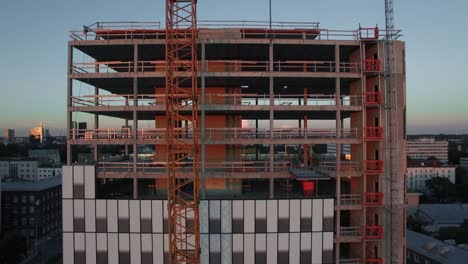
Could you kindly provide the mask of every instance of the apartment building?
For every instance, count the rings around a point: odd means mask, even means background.
[[[273,23],[272,30],[253,24],[207,23],[199,22],[198,49],[200,105],[201,182],[200,222],[202,263],[389,263],[392,257],[403,263],[405,251],[405,225],[390,218],[404,219],[404,190],[405,158],[405,80],[404,43],[396,40],[391,42],[395,56],[394,84],[398,103],[391,121],[384,105],[385,82],[385,33],[376,28],[361,28],[357,30],[335,31],[320,28],[318,23]],[[67,134],[67,164],[63,171],[63,220],[64,260],[68,263],[129,263],[164,263],[168,261],[166,181],[165,30],[157,23],[126,24],[100,22],[87,27],[85,31],[73,31],[68,45]],[[335,160],[320,160],[310,152],[314,144],[335,144]],[[73,158],[82,146],[92,146],[95,165],[81,165]],[[99,160],[99,153],[110,146],[121,149],[122,159],[111,162]],[[351,146],[349,160],[345,160],[341,152],[342,146]],[[154,151],[141,160],[140,150],[149,146]],[[192,102],[185,102],[181,111],[190,114]],[[73,122],[87,122],[87,128],[74,128]],[[389,132],[394,134],[391,148],[387,148]],[[182,161],[190,172],[191,159]],[[191,131],[187,129],[185,137],[191,139]]]

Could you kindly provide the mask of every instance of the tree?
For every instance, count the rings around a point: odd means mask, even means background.
[[[436,178],[429,179],[425,181],[425,184],[427,188],[431,193],[439,202],[444,199],[454,196],[456,192],[456,188],[454,184],[447,178],[441,177],[434,177]]]
[[[19,263],[23,259],[27,249],[25,239],[16,232],[8,232],[3,235],[0,239],[0,264],[8,264]]]

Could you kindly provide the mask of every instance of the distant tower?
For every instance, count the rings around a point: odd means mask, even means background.
[[[13,129],[5,129],[4,132],[4,141],[7,143],[11,143],[15,142],[15,130]]]

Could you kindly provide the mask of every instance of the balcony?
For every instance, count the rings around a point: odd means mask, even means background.
[[[378,206],[383,204],[383,193],[379,192],[375,192],[377,193],[365,193],[364,196],[365,197],[364,201],[365,205],[370,206]]]
[[[267,179],[272,176],[274,178],[293,178],[289,171],[289,162],[285,161],[278,161],[274,162],[272,171],[270,171],[270,163],[267,161],[235,161],[231,162],[206,162],[206,178],[222,178],[245,179]],[[98,162],[97,171],[99,178],[130,178],[134,177],[141,178],[150,178],[162,179],[166,178],[166,162],[139,162],[135,163],[123,160],[114,162]],[[182,177],[190,177],[192,171],[193,163],[189,162],[180,162],[179,166]]]
[[[107,61],[85,62],[74,62],[72,65],[72,73],[81,74],[132,73],[136,72],[141,73],[156,73],[165,74],[166,66],[163,60],[153,61],[139,61],[135,64],[133,61]],[[290,61],[273,61],[272,71],[276,73],[283,73],[281,72],[291,73],[295,72],[300,73],[335,73],[338,71],[342,73],[353,73],[357,74],[361,72],[361,64],[357,62],[341,62],[337,66],[335,61],[298,61],[292,60]],[[199,69],[205,68],[207,74],[226,73],[259,72],[270,72],[270,61],[230,60],[206,60],[203,68],[200,61],[198,65]],[[180,61],[175,64],[176,69],[182,69],[186,62]]]
[[[382,139],[382,128],[380,127],[365,127],[364,130],[364,139],[370,141],[378,140]]]
[[[370,174],[377,174],[382,172],[383,162],[380,160],[365,160],[364,163],[364,172]]]
[[[362,163],[357,161],[341,161],[340,163],[340,167],[339,171],[338,171],[336,162],[332,161],[323,161],[319,163],[319,165],[318,170],[323,173],[326,174],[331,175],[329,176],[334,177],[338,174],[337,173],[341,176],[352,177],[357,177],[361,176],[362,170]]]
[[[381,70],[381,64],[379,59],[364,59],[362,64],[363,66],[362,68],[363,72],[371,73],[374,72],[380,72]]]
[[[361,140],[359,130],[355,129],[342,129],[340,137],[337,137],[336,130],[332,129],[314,129],[286,128],[284,129],[274,129],[272,132],[273,141],[278,144],[282,143],[303,144],[314,142],[335,142],[338,140],[346,142],[353,142]],[[270,130],[266,129],[242,128],[207,128],[205,131],[205,144],[266,144],[270,142]],[[93,143],[104,144],[114,144],[131,143],[134,138],[132,131],[128,128],[103,128],[101,129],[71,129],[70,134],[70,142],[74,144],[89,144]],[[137,142],[151,144],[165,144],[166,140],[166,130],[163,128],[142,128],[137,130],[136,138]],[[192,138],[192,131],[184,131],[181,137],[188,140]]]
[[[364,239],[382,239],[383,235],[383,228],[380,226],[365,226],[364,229],[364,233],[363,235]]]
[[[381,93],[379,92],[365,92],[364,95],[364,104],[367,106],[377,106],[381,104]]]
[[[361,208],[362,204],[362,195],[358,194],[341,194],[340,199],[340,206],[341,210],[358,210]]]

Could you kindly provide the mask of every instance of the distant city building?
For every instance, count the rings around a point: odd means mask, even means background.
[[[33,137],[41,143],[43,143],[49,135],[49,131],[46,127],[45,129],[43,122],[41,122],[40,121],[39,126],[35,127],[30,130],[30,136]]]
[[[14,181],[19,180],[36,182],[44,180],[56,176],[62,176],[62,167],[40,167],[38,159],[24,158],[0,158],[0,178],[4,181]]]
[[[28,153],[28,157],[36,159],[40,162],[40,166],[53,166],[53,167],[57,166],[61,166],[60,155],[60,154],[59,150],[55,149],[36,149],[34,150],[29,150]]]
[[[428,191],[426,187],[426,180],[428,180],[437,177],[448,178],[451,182],[455,184],[455,173],[456,167],[452,166],[442,165],[441,161],[433,160],[411,160],[407,162],[406,181],[407,191],[413,191],[426,193]]]
[[[61,177],[54,177],[47,180],[38,182],[27,182],[21,181],[5,182],[1,183],[1,231],[10,230],[16,230],[26,239],[28,246],[32,246],[40,239],[51,233],[55,233],[61,231]]]
[[[460,158],[460,162],[459,166],[463,169],[468,170],[468,158],[464,157],[466,158]]]
[[[437,141],[431,138],[422,138],[414,140],[407,140],[407,157],[413,159],[426,159],[430,157],[434,157],[441,161],[446,163],[448,160],[448,141]]]
[[[461,204],[458,203],[454,204],[421,204],[415,212],[414,216],[422,222],[425,223],[424,230],[430,234],[436,236],[438,236],[441,229],[446,228],[450,228],[459,227],[463,225],[468,218],[468,204]]]
[[[407,230],[407,241],[406,248],[407,246],[406,263],[409,264],[430,264],[434,263],[441,264],[459,264],[468,262],[468,251],[458,247],[443,242],[431,237],[409,230]]]
[[[4,132],[3,136],[4,138],[4,143],[14,143],[15,141],[15,130],[13,129],[5,129]]]
[[[22,158],[19,159],[15,158],[0,158],[0,176],[2,180],[9,179],[18,179],[28,181],[37,181],[37,177],[38,161],[34,159],[30,159]]]

